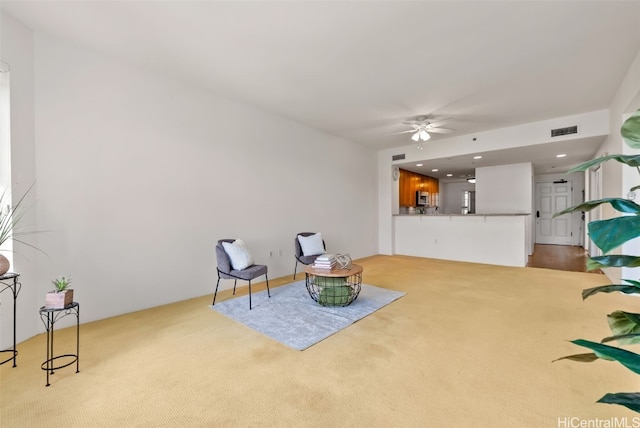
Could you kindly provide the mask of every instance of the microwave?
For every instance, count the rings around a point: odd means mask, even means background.
[[[416,191],[416,206],[428,206],[429,204],[429,192],[420,191]]]

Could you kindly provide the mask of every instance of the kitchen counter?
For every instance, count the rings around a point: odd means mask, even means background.
[[[394,215],[394,253],[404,255],[490,264],[525,267],[533,248],[531,235],[532,227],[532,215],[525,213],[508,213],[504,214],[402,214]]]

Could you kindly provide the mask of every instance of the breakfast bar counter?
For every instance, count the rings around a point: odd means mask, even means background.
[[[489,213],[487,214],[416,214],[394,215],[394,242],[395,254],[451,260],[524,267],[533,249],[532,238],[532,222],[530,213]]]

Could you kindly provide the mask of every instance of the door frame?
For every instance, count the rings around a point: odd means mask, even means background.
[[[571,182],[571,206],[576,205],[584,201],[585,177],[585,173],[574,173],[569,175],[557,173],[558,174],[543,174],[534,176],[533,191],[533,202],[532,223],[533,228],[532,233],[532,241],[534,245],[536,244],[537,232],[536,210],[538,209],[538,196],[537,187],[539,183],[552,183],[561,179]],[[577,246],[586,247],[584,233],[585,220],[581,212],[567,214],[572,216],[572,227],[571,246]]]

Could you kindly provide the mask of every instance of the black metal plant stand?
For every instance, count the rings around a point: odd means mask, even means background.
[[[47,380],[46,387],[50,386],[49,379],[49,374],[54,374],[54,370],[66,367],[76,362],[76,373],[79,373],[79,305],[76,301],[63,308],[48,308],[44,306],[40,308],[39,313],[47,333],[47,360],[41,364],[41,369],[46,371],[47,375]],[[56,321],[68,315],[76,315],[76,354],[66,354],[54,356],[54,326]],[[62,358],[71,358],[71,360],[58,366],[54,366],[55,361]]]
[[[18,295],[21,289],[21,283],[18,281],[19,273],[8,272],[0,276],[0,293],[1,293],[8,289],[11,290],[13,297],[13,345],[12,349],[2,350],[0,354],[9,353],[10,357],[6,360],[0,361],[0,365],[1,365],[13,360],[13,367],[16,368],[16,359],[18,352],[16,348],[16,303]]]

